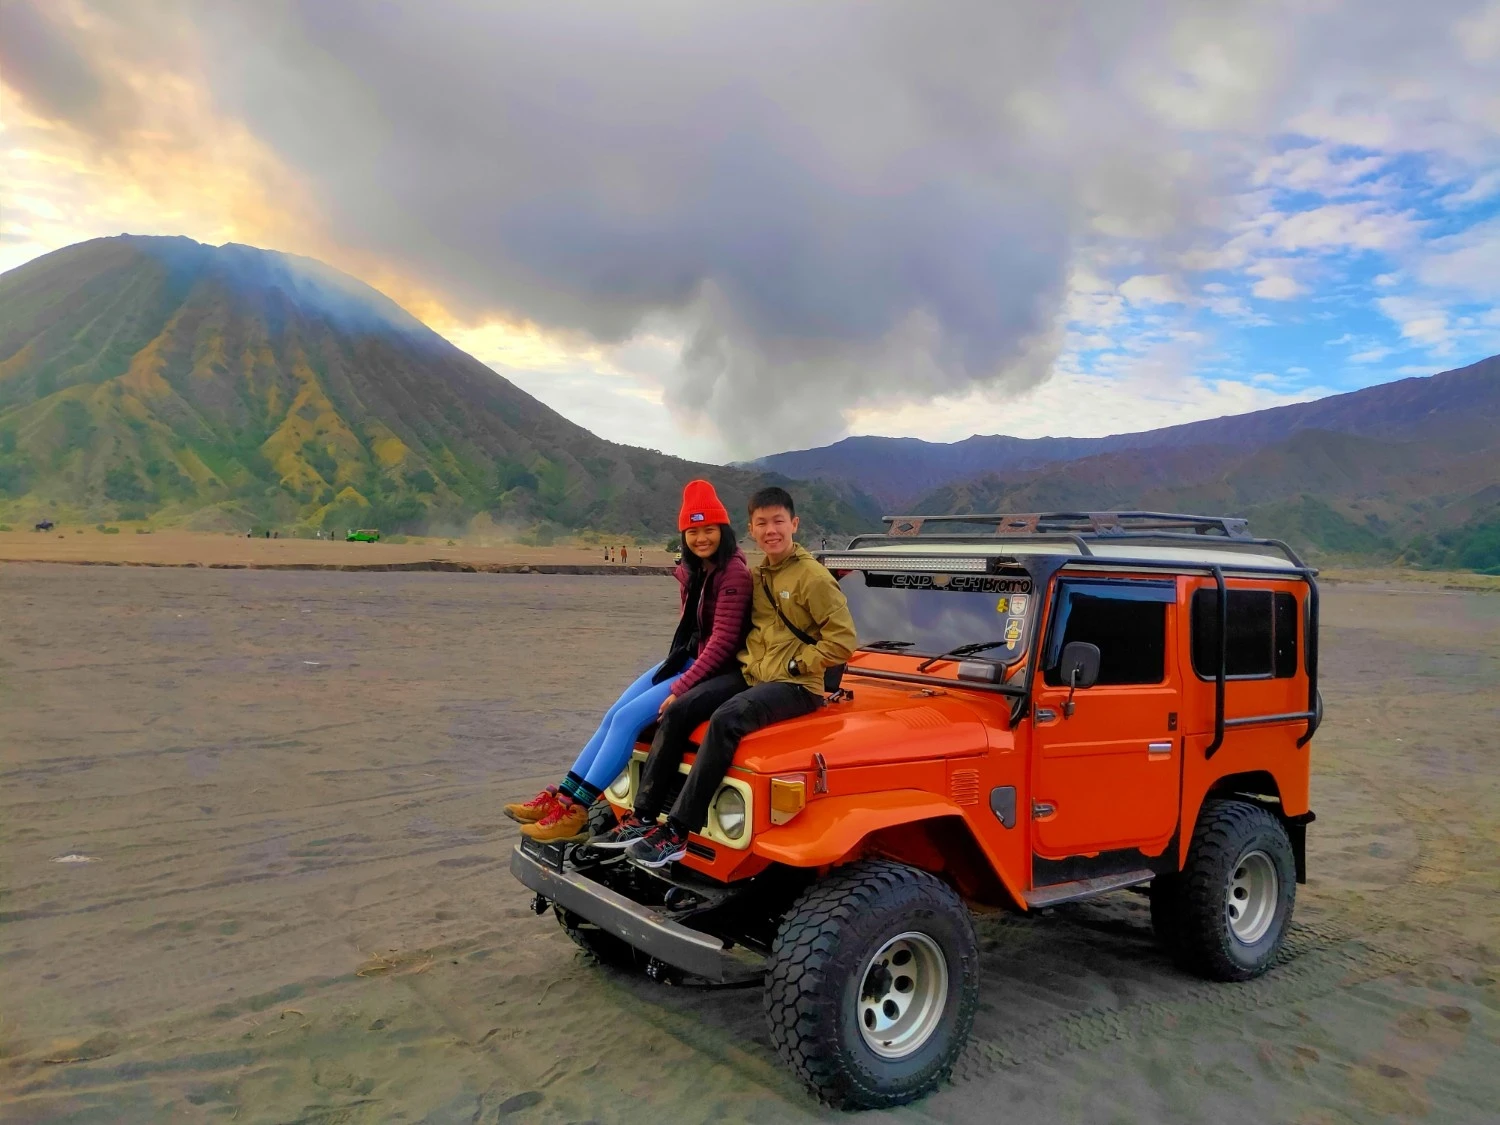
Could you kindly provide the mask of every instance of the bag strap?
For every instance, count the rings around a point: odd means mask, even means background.
[[[779,602],[775,597],[770,585],[762,573],[761,578],[762,587],[781,621],[803,644],[813,646],[817,643],[815,639],[790,621],[780,607]]]

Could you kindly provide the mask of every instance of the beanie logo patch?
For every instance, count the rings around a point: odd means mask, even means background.
[[[704,513],[700,512],[696,512],[689,515],[690,522],[697,523],[704,522],[706,517]]]

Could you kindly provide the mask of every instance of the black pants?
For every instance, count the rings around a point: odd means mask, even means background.
[[[689,736],[706,717],[710,723],[690,774],[668,817],[678,832],[699,831],[706,824],[709,806],[723,779],[744,736],[777,722],[809,714],[821,704],[818,696],[798,684],[768,683],[749,688],[737,671],[705,681],[676,700],[663,717],[641,776],[641,785],[635,803],[635,813],[643,819],[652,819],[660,813],[670,784],[690,746]]]

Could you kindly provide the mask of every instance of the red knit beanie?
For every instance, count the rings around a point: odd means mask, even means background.
[[[730,523],[729,514],[710,483],[704,480],[692,480],[685,485],[678,523],[679,531],[685,531],[692,527]]]

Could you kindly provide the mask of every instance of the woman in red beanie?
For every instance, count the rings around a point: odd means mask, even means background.
[[[612,706],[562,782],[545,789],[529,801],[504,806],[508,816],[522,823],[522,832],[538,840],[569,839],[587,834],[587,809],[626,766],[639,733],[691,687],[736,667],[736,658],[748,630],[751,599],[751,579],[746,558],[738,548],[727,511],[709,481],[694,480],[685,485],[678,523],[684,550],[675,575],[680,584],[681,614],[667,658],[635,680]]]

